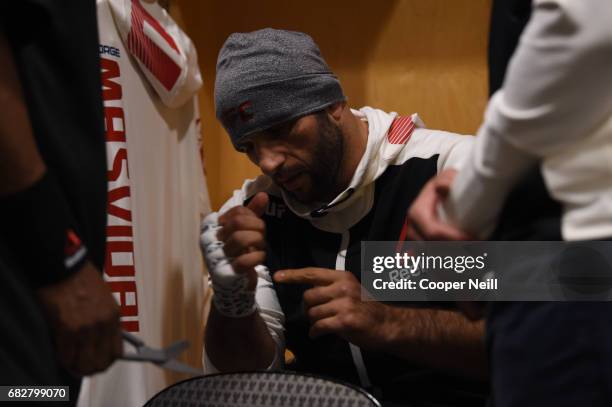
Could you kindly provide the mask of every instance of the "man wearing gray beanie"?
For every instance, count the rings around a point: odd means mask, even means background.
[[[483,324],[470,322],[456,312],[421,308],[399,308],[372,301],[361,301],[360,267],[361,241],[405,241],[404,219],[408,208],[426,181],[445,168],[460,168],[472,138],[425,128],[417,114],[402,116],[367,107],[356,110],[350,109],[338,79],[329,68],[313,40],[307,34],[266,28],[256,32],[231,34],[219,53],[215,91],[216,114],[237,150],[246,154],[264,174],[245,183],[219,211],[214,230],[233,271],[211,249],[211,221],[206,226],[205,253],[213,286],[228,282],[232,274],[241,281],[212,304],[205,336],[204,364],[206,372],[283,368],[285,347],[295,353],[295,362],[286,368],[350,381],[376,393],[386,405],[481,405],[484,399],[476,380],[484,376]]]

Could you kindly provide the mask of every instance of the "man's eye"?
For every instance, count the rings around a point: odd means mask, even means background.
[[[291,122],[287,123],[285,123],[276,127],[269,131],[270,136],[275,139],[284,139],[288,138],[291,133],[294,126],[297,120],[292,120]]]

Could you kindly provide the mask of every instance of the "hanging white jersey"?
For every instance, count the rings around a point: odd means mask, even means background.
[[[194,46],[162,7],[154,3],[145,3],[138,0],[97,0],[108,169],[107,251],[104,276],[121,308],[121,323],[123,329],[134,333],[151,346],[163,347],[185,338],[193,345],[180,360],[196,367],[200,367],[205,297],[208,293],[204,269],[198,245],[199,225],[202,216],[210,211],[200,152],[201,145],[198,107],[196,93],[202,84]],[[107,371],[84,380],[79,398],[79,406],[131,406],[142,405],[157,392],[185,377],[146,363],[118,361]],[[134,350],[125,344],[125,351]]]

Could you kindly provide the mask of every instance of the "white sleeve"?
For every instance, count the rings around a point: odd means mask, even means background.
[[[442,149],[437,164],[437,171],[439,172],[445,169],[454,169],[459,170],[465,165],[475,138],[471,136],[460,135],[439,131],[437,131],[439,137],[444,137],[448,139],[446,148]]]
[[[266,325],[269,332],[276,344],[276,349],[275,356],[268,369],[277,369],[283,367],[285,346],[284,329],[285,317],[279,302],[271,277],[267,268],[261,267],[256,268],[258,276],[255,298],[259,313]],[[246,181],[241,189],[234,192],[232,197],[223,205],[219,212],[220,214],[225,212],[231,208],[243,204],[246,199],[258,192],[265,190],[270,184],[269,180],[259,177],[258,179]],[[206,349],[204,349],[203,356],[203,363],[205,375],[218,372],[206,354]]]
[[[542,159],[564,150],[599,126],[612,112],[612,95],[607,86],[612,75],[612,27],[609,23],[609,17],[612,13],[612,3],[608,0],[596,0],[588,2],[561,0],[535,0],[532,15],[509,65],[503,88],[493,96],[488,106],[484,122],[478,133],[476,142],[466,165],[457,177],[445,208],[446,214],[461,228],[482,237],[491,229],[509,191],[525,171]]]

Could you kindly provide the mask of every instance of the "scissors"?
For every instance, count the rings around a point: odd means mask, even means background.
[[[165,348],[161,349],[156,349],[148,346],[138,337],[126,331],[122,331],[122,338],[128,342],[136,348],[136,353],[125,353],[120,359],[131,361],[148,362],[153,363],[162,368],[193,375],[203,375],[203,371],[178,361],[176,357],[189,347],[189,342],[185,340],[176,342]]]

